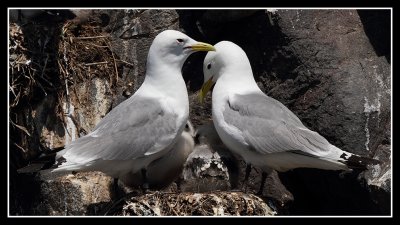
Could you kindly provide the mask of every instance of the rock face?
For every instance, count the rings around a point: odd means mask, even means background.
[[[129,92],[132,94],[139,88],[143,81],[145,73],[147,56],[149,48],[155,36],[163,30],[172,29],[179,30],[178,15],[174,10],[108,10],[101,13],[106,13],[110,18],[110,23],[103,29],[107,32],[110,32],[112,48],[116,55],[122,60],[131,64],[131,68],[127,68],[122,71],[121,76],[127,83],[132,82],[132,87],[129,87]]]
[[[279,14],[281,18],[279,25],[283,33],[293,40],[287,47],[296,55],[299,62],[294,71],[296,76],[285,81],[268,92],[270,95],[287,103],[306,125],[323,135],[333,144],[347,151],[376,158],[384,163],[378,167],[381,172],[374,173],[375,179],[383,181],[386,185],[390,183],[390,150],[378,146],[388,143],[390,128],[390,65],[384,56],[378,56],[370,42],[371,38],[366,35],[364,29],[372,24],[363,24],[357,11],[348,10],[332,11],[300,11],[285,11]],[[359,212],[381,213],[388,214],[390,190],[386,189],[379,190],[387,193],[387,199],[370,208],[361,208]],[[290,96],[297,96],[294,101],[289,103]],[[389,41],[387,38],[381,41]],[[352,192],[348,192],[349,198]]]
[[[199,138],[194,151],[185,165],[182,181],[164,190],[199,192],[203,194],[183,193],[157,193],[139,196],[121,202],[123,206],[115,215],[271,215],[265,202],[274,205],[280,214],[300,215],[337,214],[365,215],[390,214],[391,172],[390,47],[390,10],[287,10],[267,11],[263,10],[219,11],[217,18],[214,11],[178,10],[73,10],[74,18],[44,14],[34,23],[10,26],[10,215],[101,215],[115,202],[116,191],[110,188],[112,180],[99,173],[80,173],[63,177],[50,181],[41,181],[28,174],[17,174],[16,170],[41,154],[52,152],[88,132],[113,108],[134,93],[143,82],[148,50],[154,37],[164,29],[179,29],[197,40],[214,43],[224,40],[233,41],[244,49],[250,60],[256,80],[263,91],[284,104],[298,116],[306,126],[327,138],[329,142],[347,151],[379,159],[384,162],[362,173],[341,174],[337,172],[308,169],[298,169],[284,173],[274,173],[269,176],[261,199],[250,194],[257,192],[261,178],[257,168],[253,168],[246,193],[215,192],[242,188],[245,164],[230,153],[210,129]],[[183,69],[183,75],[188,87],[190,103],[190,120],[201,130],[202,125],[210,127],[211,99],[209,95],[204,105],[198,104],[196,92],[203,83],[202,65],[205,53],[196,53],[189,58]]]
[[[100,172],[83,172],[75,174],[76,175],[71,174],[57,178],[53,180],[43,180],[40,188],[41,192],[42,200],[34,210],[36,215],[96,215],[98,211],[99,211],[112,200],[113,186],[113,180],[111,177],[107,176]]]
[[[390,212],[390,206],[389,204],[391,200],[390,198],[391,188],[391,148],[390,144],[383,144],[378,146],[377,155],[377,159],[382,160],[384,163],[381,165],[376,165],[374,166],[364,173],[363,177],[359,177],[362,179],[365,179],[366,182],[370,191],[370,195],[372,200],[378,207],[381,212]],[[390,128],[387,129],[390,130]]]
[[[13,126],[11,133],[13,145],[11,145],[11,165],[13,177],[11,181],[11,196],[14,200],[11,209],[11,214],[34,214],[31,206],[37,204],[35,197],[30,201],[25,201],[27,190],[23,185],[28,179],[41,189],[34,178],[26,175],[16,174],[15,170],[22,167],[29,161],[36,158],[43,152],[50,152],[91,131],[101,118],[117,105],[136,91],[143,81],[148,49],[154,37],[161,31],[167,29],[178,29],[177,16],[175,10],[92,10],[92,12],[84,11],[76,11],[77,19],[71,21],[64,19],[46,21],[39,19],[35,23],[27,24],[21,27],[12,23],[10,28],[11,50],[10,72],[12,81],[10,102],[12,102],[10,109],[12,116]],[[86,214],[86,210],[81,210],[72,213],[81,215]],[[56,213],[62,210],[53,208]],[[57,187],[50,184],[49,188]],[[80,192],[90,191],[86,189]]]

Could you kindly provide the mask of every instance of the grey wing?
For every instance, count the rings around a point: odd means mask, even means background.
[[[255,150],[263,154],[291,151],[308,155],[321,156],[325,154],[329,149],[330,144],[326,139],[317,133],[306,128],[301,122],[298,117],[280,102],[263,94],[250,94],[248,95],[236,95],[227,101],[223,114],[226,123],[231,126],[235,127],[241,131],[244,139],[251,149]]]
[[[87,162],[100,159],[107,160],[122,160],[138,158],[156,153],[162,150],[171,144],[175,139],[177,135],[182,128],[177,126],[176,122],[178,115],[165,112],[157,100],[148,98],[138,98],[136,96],[123,102],[116,107],[105,116],[94,129],[94,131],[83,137],[78,139],[66,147],[58,156],[62,156],[67,159],[72,163],[78,163]]]

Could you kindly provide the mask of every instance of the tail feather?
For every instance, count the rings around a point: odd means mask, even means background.
[[[47,161],[35,161],[24,167],[17,170],[18,173],[36,173],[40,174],[41,179],[50,180],[54,179],[61,176],[66,175],[74,171],[80,169],[74,164],[68,165],[64,164],[62,164],[66,162],[65,158],[61,157],[57,158],[59,159],[54,159],[56,154],[53,154],[52,158],[48,155],[44,156],[46,157],[41,157],[41,159],[45,158],[49,158],[49,160]]]
[[[376,159],[373,159],[368,157],[352,154],[345,162],[346,165],[351,168],[358,168],[366,170],[368,165],[377,165],[382,163],[382,162]]]
[[[44,155],[33,161],[32,161],[26,166],[17,170],[18,173],[35,173],[45,169],[47,169],[49,168],[54,164],[55,160],[56,153],[51,153],[53,154]]]

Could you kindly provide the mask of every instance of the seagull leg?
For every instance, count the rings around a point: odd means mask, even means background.
[[[113,181],[113,188],[112,186],[113,190],[112,190],[116,196],[117,194],[119,189],[118,184],[118,178],[114,178]]]
[[[247,192],[247,185],[249,177],[251,170],[251,164],[246,164],[245,178],[244,178],[242,186],[242,190],[243,192]]]
[[[246,183],[248,182],[249,177],[251,170],[251,164],[246,164],[246,168],[245,177],[243,182]]]
[[[260,188],[256,195],[262,195],[263,193],[263,191],[266,179],[268,174],[266,172],[262,172],[262,176],[261,181]]]
[[[118,195],[116,199],[111,201],[108,205],[104,207],[104,213],[102,212],[98,214],[110,215],[109,213],[111,212],[111,216],[116,211],[122,207],[122,204],[133,197],[135,197],[139,195],[139,192],[137,191],[132,191],[121,197],[119,196]],[[114,182],[118,185],[113,185],[116,186],[119,190],[118,182],[118,178],[114,178]]]
[[[149,186],[147,178],[147,171],[144,167],[142,170],[141,168],[142,180],[143,181],[142,188],[143,192],[146,193],[149,188]]]
[[[124,189],[124,187],[121,187],[119,183],[119,178],[114,178],[113,181],[110,191],[113,199],[118,199],[126,195]],[[123,185],[125,184],[120,184]]]

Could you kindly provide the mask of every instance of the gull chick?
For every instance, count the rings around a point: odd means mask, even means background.
[[[177,179],[181,173],[184,165],[189,155],[193,152],[194,146],[194,140],[195,130],[193,126],[189,120],[188,120],[184,130],[176,143],[168,153],[162,157],[150,163],[147,169],[147,181],[150,189],[156,188],[159,189],[167,186]],[[128,174],[120,179],[127,185],[135,187],[139,187],[143,185],[143,177],[141,172],[137,172],[134,174]]]

